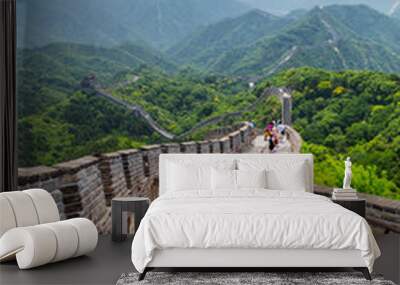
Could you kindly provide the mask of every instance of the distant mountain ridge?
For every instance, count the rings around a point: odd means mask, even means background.
[[[80,81],[86,76],[90,74],[95,74],[101,83],[108,85],[115,81],[119,82],[125,80],[119,77],[126,73],[142,67],[147,66],[157,69],[169,71],[176,71],[176,66],[168,61],[157,51],[148,46],[135,44],[126,44],[112,48],[101,48],[88,45],[60,43],[54,43],[41,48],[18,50],[17,62],[19,94],[18,98],[19,102],[19,114],[22,116],[27,116],[38,112],[49,107],[55,102],[65,99],[66,94],[71,94],[79,85]]]
[[[112,2],[108,0],[42,0],[38,1],[18,0],[19,47],[42,47],[55,42],[70,44],[79,44],[101,48],[117,48],[126,47],[128,42],[133,42],[133,56],[139,55],[137,62],[156,66],[168,71],[175,69],[172,65],[191,65],[206,72],[252,76],[268,76],[286,68],[305,66],[309,66],[333,70],[356,69],[368,69],[389,72],[400,72],[400,21],[379,12],[365,5],[335,5],[315,8],[310,11],[302,10],[295,10],[284,16],[279,17],[257,9],[250,10],[245,6],[233,0],[116,0]],[[123,48],[120,57],[128,51]]]
[[[292,19],[281,18],[258,9],[254,9],[247,13],[236,18],[230,18],[215,24],[210,25],[191,35],[171,48],[167,52],[179,63],[186,63],[197,64],[204,67],[209,65],[217,58],[222,54],[240,46],[247,46],[264,37],[274,35],[287,25]]]
[[[367,5],[383,13],[388,13],[390,9],[393,5],[395,0],[281,0],[277,1],[255,0],[239,0],[242,2],[255,8],[263,9],[264,10],[277,15],[282,15],[286,14],[295,9],[301,9],[310,10],[316,6],[327,6],[336,4],[343,5],[355,5],[362,4]]]
[[[17,1],[18,9],[18,43],[20,47],[33,47],[42,46],[56,42],[68,42],[95,45],[106,47],[118,45],[124,42],[145,41],[157,48],[165,48],[177,42],[198,28],[218,21],[228,17],[237,16],[246,11],[247,6],[234,0],[112,0],[67,0],[41,0],[37,1],[25,0]]]
[[[372,9],[365,5],[347,6],[333,5],[326,8],[327,13],[328,13],[337,20],[341,22],[360,36],[367,39],[371,39],[377,42],[384,43],[391,46],[393,48],[400,50],[400,25],[388,16],[380,13]]]
[[[255,28],[251,23],[257,18],[253,12],[228,21],[236,25],[227,25],[227,20],[213,25],[192,37],[181,42],[181,49],[177,49],[173,54],[178,62],[191,63],[197,64],[203,68],[221,73],[244,75],[256,75],[267,76],[285,68],[304,66],[310,66],[334,70],[353,69],[367,69],[394,72],[400,72],[400,26],[399,22],[364,5],[347,6],[334,5],[322,8],[317,7],[304,15],[300,15],[291,21],[285,17],[269,17]],[[272,25],[278,23],[283,23],[276,30],[272,29],[265,30],[265,25]],[[210,34],[216,31],[222,36],[210,41]],[[238,45],[231,44],[234,40],[227,40],[226,34],[229,39],[241,40]],[[225,50],[219,48],[225,45]],[[248,36],[248,32],[255,37]]]

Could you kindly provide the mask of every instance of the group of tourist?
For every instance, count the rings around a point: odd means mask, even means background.
[[[268,141],[268,145],[270,152],[274,152],[277,145],[279,145],[280,141],[285,135],[285,125],[281,123],[281,121],[280,120],[276,121],[275,120],[273,121],[268,123],[265,128],[264,131],[264,141]]]

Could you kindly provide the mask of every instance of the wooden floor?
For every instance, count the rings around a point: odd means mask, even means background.
[[[15,262],[4,263],[0,265],[0,285],[25,284],[111,284],[115,284],[119,277],[122,273],[135,271],[130,259],[130,254],[131,240],[119,243],[112,242],[110,236],[101,236],[96,251],[87,256],[80,257],[73,259],[43,266],[29,270],[19,270]],[[382,253],[382,257],[377,260],[375,266],[375,272],[383,274],[385,278],[400,284],[400,235],[396,234],[390,234],[386,235],[377,235],[376,238],[381,249]]]

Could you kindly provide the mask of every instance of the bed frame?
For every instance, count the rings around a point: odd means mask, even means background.
[[[235,271],[244,271],[258,269],[284,268],[288,271],[297,268],[308,268],[312,269],[317,268],[352,268],[363,273],[364,277],[368,280],[372,279],[359,250],[342,250],[298,249],[239,249],[235,248],[229,249],[193,249],[171,248],[173,249],[156,250],[153,258],[146,268],[144,272],[139,275],[139,280],[143,280],[147,272],[159,268],[168,269],[175,268],[196,269],[200,268],[209,270],[215,268],[233,269]]]
[[[147,272],[156,269],[177,268],[192,269],[196,268],[209,269],[218,269],[223,268],[235,271],[249,271],[276,268],[284,268],[290,271],[290,269],[302,268],[352,268],[363,273],[364,277],[368,280],[372,279],[359,250],[340,250],[318,249],[245,249],[232,248],[214,249],[172,248],[170,249],[156,250],[152,260],[145,269],[139,276],[139,280],[143,280]],[[160,154],[160,195],[166,192],[165,185],[168,178],[166,174],[168,160],[182,159],[189,160],[205,160],[210,161],[222,159],[255,158],[280,159],[287,159],[297,161],[305,161],[307,165],[307,170],[308,192],[313,192],[313,156],[308,154],[208,154]]]

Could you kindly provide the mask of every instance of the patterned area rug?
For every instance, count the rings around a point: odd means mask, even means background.
[[[232,285],[260,284],[275,285],[319,284],[330,285],[356,285],[360,284],[387,285],[395,285],[393,282],[385,280],[380,276],[373,275],[373,281],[366,280],[361,273],[355,272],[321,272],[317,273],[307,272],[281,272],[277,273],[269,272],[264,273],[260,272],[235,273],[229,272],[218,272],[214,273],[202,272],[176,272],[172,273],[166,272],[148,272],[144,280],[138,282],[138,273],[133,273],[123,274],[117,282],[117,285],[137,285],[155,284],[159,285],[168,284],[176,285],[193,284]]]

